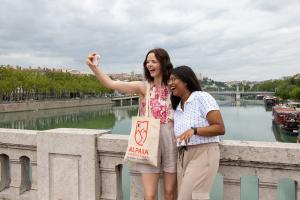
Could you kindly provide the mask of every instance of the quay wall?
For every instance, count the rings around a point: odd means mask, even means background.
[[[50,200],[54,199],[73,200],[85,199],[90,200],[123,200],[122,185],[122,167],[126,164],[123,159],[128,141],[128,135],[111,134],[111,130],[73,129],[66,128],[41,131],[6,129],[0,128],[0,200]],[[221,155],[219,172],[222,176],[224,186],[216,189],[223,192],[223,200],[240,200],[242,190],[255,190],[251,193],[259,195],[259,200],[271,200],[278,199],[277,188],[279,181],[283,179],[289,179],[296,184],[286,195],[292,194],[293,189],[296,195],[293,199],[300,198],[300,144],[269,142],[241,141],[225,140],[220,143]],[[130,183],[130,200],[143,200],[143,192],[140,175],[129,166]],[[242,180],[251,176],[257,177],[257,188],[244,186]]]
[[[41,110],[50,109],[64,108],[75,107],[87,106],[96,105],[102,105],[113,104],[113,103],[110,98],[100,98],[98,99],[81,99],[63,100],[43,101],[31,101],[16,103],[4,103],[0,104],[0,113],[14,112],[27,111]]]

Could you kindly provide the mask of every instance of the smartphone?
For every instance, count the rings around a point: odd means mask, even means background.
[[[92,63],[98,67],[100,60],[100,55],[96,54],[94,57],[93,61],[94,62]]]

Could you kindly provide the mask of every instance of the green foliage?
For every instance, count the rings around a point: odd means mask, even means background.
[[[290,93],[291,98],[293,99],[300,100],[300,87],[297,87],[293,89]]]
[[[55,117],[52,118],[48,124],[43,121],[44,120],[38,121],[37,122],[38,126],[37,129],[40,130],[45,130],[57,128],[81,128],[98,129],[111,129],[115,126],[116,119],[115,115],[111,113],[100,116],[92,116],[88,114],[83,114],[79,116],[78,116],[73,120],[64,120],[71,116],[65,115],[67,116],[62,116],[63,120],[55,120]]]
[[[300,78],[297,78],[297,76],[295,76],[288,79],[282,80],[273,80],[265,81],[261,83],[255,85],[252,89],[252,90],[257,91],[266,91],[275,92],[275,95],[280,97],[283,99],[289,99],[291,98],[296,100],[300,100],[300,94],[299,90],[300,86]]]
[[[5,66],[1,65],[0,68],[0,97],[5,95],[8,96],[22,96],[19,98],[25,98],[27,99],[37,94],[42,94],[46,95],[51,93],[55,97],[63,97],[61,96],[70,97],[70,93],[84,94],[88,94],[93,95],[101,93],[110,93],[113,91],[102,86],[99,82],[93,75],[76,75],[69,73],[48,71],[26,70],[22,70],[19,68],[15,69],[9,66]]]
[[[254,85],[252,90],[257,91],[264,91],[275,92],[275,89],[285,81],[281,80],[274,80],[276,81],[271,80],[269,81],[265,81],[261,83]]]

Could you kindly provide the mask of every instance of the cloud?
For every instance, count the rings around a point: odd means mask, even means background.
[[[142,0],[138,1],[129,0],[125,1],[119,0],[103,1],[105,0],[69,1],[64,0],[42,1],[29,0],[25,1],[19,0],[13,1],[5,0],[1,2],[0,13],[0,64],[6,64],[26,66],[36,66],[63,67],[89,71],[84,62],[89,52],[96,51],[101,54],[102,65],[107,73],[122,72],[142,73],[142,63],[148,50],[155,47],[162,47],[168,50],[175,66],[184,64],[190,66],[198,72],[217,80],[264,80],[299,73],[300,53],[300,4],[297,0],[278,1],[246,0],[231,2],[220,0],[206,2],[202,1],[176,1],[167,0],[159,2]]]

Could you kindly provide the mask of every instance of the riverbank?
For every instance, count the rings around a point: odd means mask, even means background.
[[[43,101],[31,101],[16,103],[10,103],[0,104],[0,113],[16,112],[29,111],[43,110],[52,109],[68,108],[75,107],[87,106],[98,105],[112,105],[113,103],[110,98],[99,98],[95,99],[77,99],[63,100]]]

